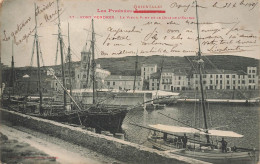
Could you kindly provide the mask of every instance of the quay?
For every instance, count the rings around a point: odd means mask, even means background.
[[[178,98],[179,93],[174,92],[160,91],[162,90],[156,91],[157,90],[151,91],[147,90],[143,91],[137,90],[136,91],[130,90],[126,91],[116,90],[101,89],[96,92],[97,96],[96,98],[98,102],[102,102],[102,104],[107,105],[131,106],[135,106],[139,104],[144,104],[144,101],[146,105],[149,104],[153,104],[156,99],[165,97],[169,98],[170,97],[174,98]],[[82,103],[82,105],[87,105],[92,104],[93,99],[92,94],[93,94],[92,90],[88,89],[75,89],[71,91],[73,96],[77,101]],[[54,101],[62,101],[62,94],[56,94],[54,97]]]
[[[0,109],[1,113],[1,120],[10,122],[14,125],[22,126],[39,132],[44,133],[81,146],[103,154],[119,160],[124,161],[128,163],[163,163],[190,164],[194,164],[198,163],[203,164],[208,164],[205,162],[177,155],[171,154],[157,150],[133,143],[119,139],[115,138],[111,136],[107,136],[89,131],[84,128],[80,127],[75,127],[49,120],[42,119],[3,109]]]
[[[248,104],[246,103],[253,104],[258,104],[260,101],[259,99],[251,99],[247,100],[231,99],[207,99],[204,101],[211,103],[216,103],[221,104],[219,103],[226,104],[224,103],[229,104]],[[195,102],[199,102],[202,100],[200,99],[179,99],[176,101],[181,102],[187,102],[187,103],[191,102],[191,103]]]

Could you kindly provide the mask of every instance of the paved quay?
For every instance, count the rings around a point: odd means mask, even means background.
[[[56,163],[66,163],[70,164],[70,163],[93,164],[121,164],[125,163],[112,158],[80,146],[65,141],[54,137],[19,126],[13,126],[7,122],[1,123],[1,133],[7,136],[9,140],[14,140],[18,141],[22,143],[28,144],[35,149],[39,150],[39,151],[43,152],[49,156],[48,158],[46,156],[47,163],[50,162],[49,157],[56,158]],[[31,160],[31,162],[33,157],[31,154],[30,156]],[[35,162],[38,160],[35,156]],[[20,158],[16,156],[15,158]]]

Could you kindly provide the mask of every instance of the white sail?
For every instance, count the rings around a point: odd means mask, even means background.
[[[201,130],[193,128],[187,127],[172,126],[170,125],[157,124],[155,125],[148,125],[155,130],[171,134],[178,133],[188,133],[206,135],[218,136],[225,137],[243,137],[243,135],[236,133],[232,131],[214,130],[208,130],[208,132],[207,134],[205,129],[201,129]]]

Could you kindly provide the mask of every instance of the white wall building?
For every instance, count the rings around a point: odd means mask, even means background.
[[[157,64],[143,64],[141,68],[141,77],[145,80],[149,80],[150,79],[150,75],[153,73],[157,72]]]

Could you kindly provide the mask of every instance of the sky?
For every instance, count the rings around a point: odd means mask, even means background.
[[[86,44],[88,51],[91,38],[91,21],[92,17],[94,21],[95,39],[95,50],[96,58],[117,57],[129,56],[138,54],[142,56],[157,55],[178,56],[195,55],[198,50],[197,34],[197,25],[191,22],[196,22],[196,10],[193,0],[163,0],[159,1],[151,0],[107,0],[103,1],[99,0],[59,0],[61,30],[64,43],[64,55],[67,56],[68,36],[68,23],[70,34],[70,43],[72,51],[72,61],[80,61],[80,54]],[[1,9],[1,25],[0,29],[1,37],[1,57],[2,63],[10,66],[12,53],[14,56],[16,67],[29,66],[31,65],[36,66],[36,49],[33,45],[35,30],[35,3],[38,9],[36,18],[38,23],[37,30],[39,37],[40,48],[42,56],[41,65],[54,65],[56,61],[58,24],[57,13],[57,0],[4,0]],[[260,59],[259,40],[260,27],[259,20],[259,2],[256,0],[226,0],[214,1],[198,0],[198,5],[200,44],[202,55],[232,55],[245,56]],[[151,10],[162,11],[165,13],[133,13],[137,10]],[[58,50],[57,63],[60,63],[60,54]],[[13,53],[12,50],[12,41],[13,43]]]

